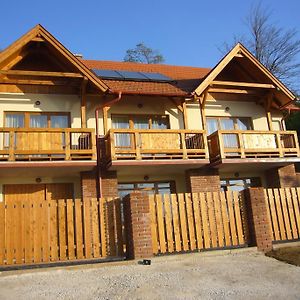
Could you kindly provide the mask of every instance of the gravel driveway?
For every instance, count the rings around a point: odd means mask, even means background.
[[[0,272],[0,299],[262,299],[266,298],[275,299],[300,299],[300,267],[289,265],[267,257],[250,249],[245,250],[219,251],[160,257],[154,258],[151,266],[140,265],[133,261],[129,262],[111,263],[82,266],[8,272]]]

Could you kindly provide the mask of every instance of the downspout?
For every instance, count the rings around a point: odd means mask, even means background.
[[[104,108],[103,107],[112,105],[113,104],[121,100],[122,94],[122,93],[120,90],[118,93],[118,97],[114,99],[109,102],[96,107],[95,110],[96,131],[96,136],[97,154],[97,167],[98,171],[99,187],[99,196],[101,199],[102,195],[102,177],[100,165],[100,160],[99,153],[100,155],[99,142],[99,111]]]

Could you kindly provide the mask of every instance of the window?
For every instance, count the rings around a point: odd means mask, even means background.
[[[209,135],[218,130],[251,130],[253,129],[252,122],[251,118],[247,117],[207,117],[207,125],[208,135]]]
[[[5,112],[4,125],[5,127],[26,128],[66,128],[70,127],[70,117],[69,113],[43,112],[39,113],[31,112]]]
[[[122,198],[128,194],[129,194],[134,191],[141,191],[145,192],[149,194],[171,194],[171,183],[169,182],[143,182],[139,183],[120,183],[118,186],[119,196]]]
[[[224,191],[229,191],[227,190],[234,191],[241,191],[249,187],[257,187],[261,186],[261,181],[259,177],[254,177],[252,178],[242,178],[226,179],[222,179],[220,183],[221,183],[221,190]]]

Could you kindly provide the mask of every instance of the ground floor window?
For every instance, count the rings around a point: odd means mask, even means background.
[[[171,194],[171,190],[172,182],[138,182],[134,183],[120,183],[118,184],[118,188],[119,196],[122,198],[128,194],[134,191],[140,191],[145,192],[149,194]]]
[[[240,191],[245,189],[249,187],[257,187],[261,186],[261,181],[259,177],[254,177],[250,178],[236,178],[232,179],[232,178],[225,179],[221,179],[221,190],[224,191],[229,191],[227,190],[234,191]]]

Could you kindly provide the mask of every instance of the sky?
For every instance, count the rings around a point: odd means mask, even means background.
[[[122,61],[127,49],[134,48],[137,43],[143,42],[148,46],[159,51],[164,56],[166,64],[205,67],[212,67],[220,60],[224,53],[220,51],[223,43],[232,41],[234,35],[241,35],[247,33],[245,19],[251,8],[258,1],[246,0],[210,0],[206,1],[196,0],[153,0],[149,1],[137,0],[112,0],[108,1],[96,0],[75,0],[71,1],[57,0],[30,0],[20,1],[1,1],[1,13],[0,24],[0,49],[4,49],[15,40],[39,23],[42,25],[73,53],[80,53],[86,59]],[[262,5],[272,11],[272,20],[280,26],[287,29],[292,28],[300,29],[300,20],[299,16],[300,6],[300,0],[261,0]]]

